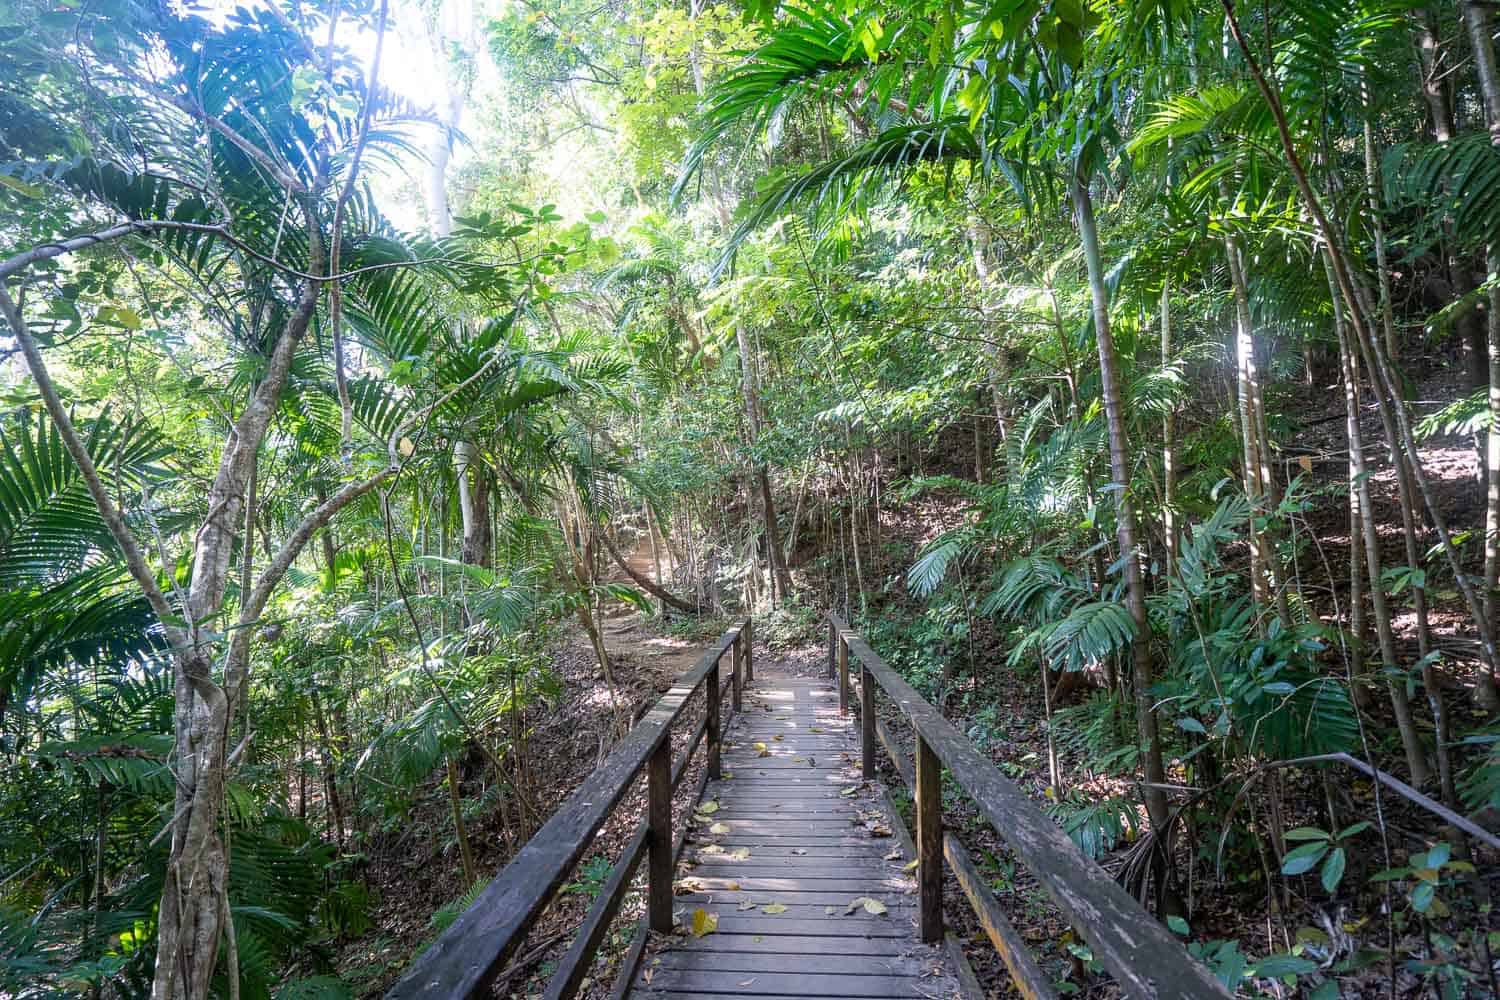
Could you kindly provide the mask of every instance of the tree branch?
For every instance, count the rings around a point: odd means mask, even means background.
[[[672,594],[631,567],[627,561],[609,538],[606,532],[600,531],[598,536],[611,558],[631,579],[649,593],[670,606],[689,614],[697,614],[699,609],[686,601]]]

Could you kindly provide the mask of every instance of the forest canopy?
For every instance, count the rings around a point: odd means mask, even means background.
[[[1500,80],[1493,4],[1402,0],[869,0],[12,0],[0,13],[0,996],[183,997],[379,996],[456,919],[726,624],[750,619],[768,669],[822,662],[829,611],[842,616],[1236,996],[1496,996],[1500,971],[1500,611]],[[1119,987],[955,789],[953,822],[1058,993],[1119,996]],[[497,993],[536,997],[619,855],[601,836]],[[964,942],[992,996],[1010,996],[1007,975],[969,918]],[[602,997],[628,949],[617,932],[583,991]]]

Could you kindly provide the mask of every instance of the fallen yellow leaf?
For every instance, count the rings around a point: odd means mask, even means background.
[[[718,822],[709,827],[710,834],[720,835],[729,833],[731,829],[728,823]]]
[[[747,847],[738,847],[729,852],[729,856],[737,860],[743,860],[751,856],[751,850]]]
[[[717,929],[718,921],[718,914],[707,911],[700,907],[693,911],[690,928],[693,937],[701,937],[713,932]]]
[[[873,915],[885,915],[888,911],[886,906],[879,901],[869,897],[857,897],[850,902],[844,911],[846,915],[852,914],[861,907],[867,912]]]
[[[701,804],[697,807],[697,811],[705,815],[710,815],[718,811],[720,807],[716,800],[710,800]]]
[[[785,905],[778,903],[770,903],[761,907],[762,912],[771,915],[777,915],[785,912],[787,908]]]

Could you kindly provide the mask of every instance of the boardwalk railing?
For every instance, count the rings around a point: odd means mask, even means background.
[[[863,775],[874,778],[877,741],[881,743],[913,795],[918,863],[919,935],[930,944],[942,940],[944,858],[1022,995],[1032,999],[1057,995],[1014,927],[1008,921],[961,842],[942,829],[941,774],[943,767],[1028,868],[1128,997],[1182,999],[1230,996],[1208,970],[1192,959],[1178,940],[1077,847],[1037,805],[886,663],[837,615],[829,614],[828,675],[838,674],[840,712],[850,711],[851,655],[859,667],[859,703]],[[896,704],[916,734],[914,767],[874,709],[877,687]]]
[[[752,626],[748,619],[726,632],[669,690],[456,921],[422,952],[386,996],[391,1000],[420,997],[454,998],[484,995],[521,944],[532,925],[559,890],[643,769],[647,775],[647,813],[608,878],[548,985],[546,1000],[565,1000],[576,994],[627,892],[640,860],[647,858],[648,882],[647,924],[656,931],[672,930],[673,876],[681,832],[674,838],[672,827],[672,797],[700,745],[708,746],[703,782],[719,777],[721,748],[721,662],[726,652],[732,652],[729,690],[732,711],[740,712],[743,684],[753,679]],[[672,758],[672,727],[701,687],[706,688],[705,715],[675,764]],[[638,961],[644,934],[638,934],[620,979],[628,982]]]

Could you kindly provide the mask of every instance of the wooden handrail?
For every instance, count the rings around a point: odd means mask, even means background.
[[[962,845],[942,832],[940,771],[944,767],[1031,872],[1129,997],[1187,1000],[1230,995],[1209,971],[1193,959],[1177,939],[1077,846],[1036,804],[870,648],[838,615],[829,614],[829,670],[838,669],[842,709],[847,710],[851,656],[861,667],[862,761],[866,777],[873,777],[875,741],[884,743],[904,781],[913,788],[917,829],[919,904],[919,930],[925,941],[936,941],[942,936],[942,877],[945,849],[952,855],[962,852]],[[987,906],[965,881],[974,881],[965,857],[950,864],[1024,996],[1050,996],[1052,991],[1029,956],[1016,953],[1017,936],[996,907]],[[915,769],[902,759],[888,729],[874,717],[874,693],[876,685],[896,703],[916,734]]]
[[[484,994],[572,871],[642,769],[648,772],[648,814],[621,856],[555,976],[547,997],[565,1000],[577,990],[643,856],[649,858],[648,915],[654,930],[670,930],[675,843],[671,828],[671,797],[701,742],[708,742],[708,771],[717,771],[722,731],[718,704],[711,706],[674,767],[670,735],[672,726],[706,680],[710,695],[721,694],[720,663],[726,651],[734,650],[733,708],[738,710],[742,685],[751,668],[749,620],[728,630],[668,691],[455,922],[421,953],[387,994],[388,1000],[422,997],[465,998]]]

